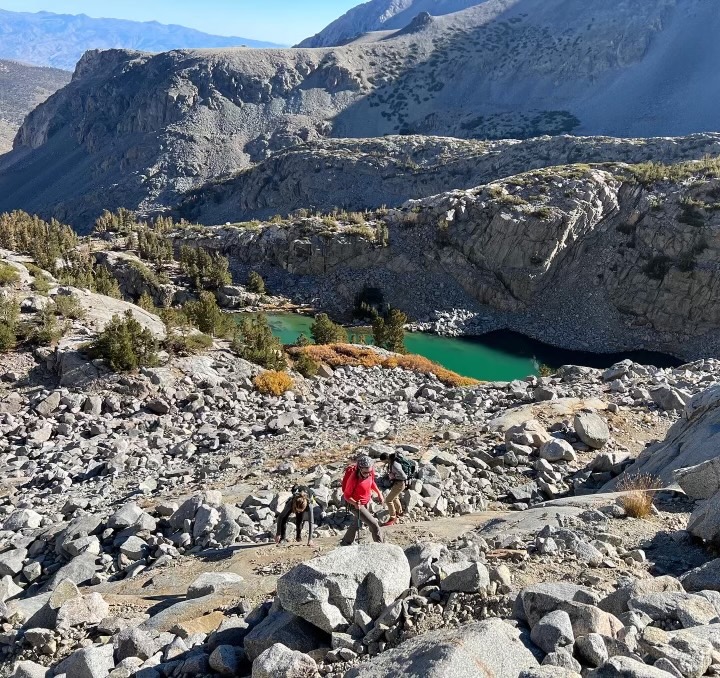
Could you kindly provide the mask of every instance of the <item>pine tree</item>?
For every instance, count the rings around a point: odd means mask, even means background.
[[[396,353],[406,353],[406,349],[404,341],[404,326],[407,322],[407,316],[402,312],[397,309],[391,309],[388,313],[385,318],[378,316],[373,320],[373,331],[374,345]]]
[[[234,324],[232,318],[228,315],[222,312],[213,293],[205,291],[199,293],[199,298],[197,301],[189,302],[184,306],[184,311],[193,324],[202,332],[209,335],[217,337],[229,336],[234,329]]]
[[[314,341],[317,344],[347,343],[348,339],[346,330],[341,326],[331,321],[327,314],[321,313],[316,316],[311,328],[311,334]]]
[[[103,331],[96,339],[91,346],[90,351],[93,356],[105,359],[113,371],[130,371],[143,366],[152,366],[157,364],[157,342],[151,332],[137,321],[133,315],[131,310],[127,310],[123,317],[114,316]]]
[[[284,370],[288,368],[281,342],[273,335],[266,316],[261,314],[243,319],[233,340],[232,347],[242,358],[270,370]]]
[[[266,287],[263,278],[255,271],[250,271],[247,282],[246,287],[249,292],[259,294],[266,294]]]

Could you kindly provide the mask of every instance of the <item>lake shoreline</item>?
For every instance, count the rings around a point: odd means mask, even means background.
[[[675,367],[682,364],[682,360],[667,354],[645,351],[619,351],[603,353],[567,350],[537,340],[512,330],[492,330],[481,335],[442,335],[436,332],[419,329],[418,323],[412,323],[406,332],[405,342],[408,353],[414,353],[425,357],[461,375],[485,381],[509,381],[539,374],[543,369],[555,369],[568,364],[604,369],[624,359],[628,359],[657,367]],[[274,334],[286,345],[293,345],[301,333],[309,337],[314,316],[292,311],[266,314]],[[366,323],[343,326],[350,334],[371,335],[371,327]]]

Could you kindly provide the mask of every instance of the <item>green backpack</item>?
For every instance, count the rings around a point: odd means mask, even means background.
[[[395,460],[400,466],[407,477],[408,481],[416,478],[418,471],[418,463],[415,461],[407,458],[396,452]]]

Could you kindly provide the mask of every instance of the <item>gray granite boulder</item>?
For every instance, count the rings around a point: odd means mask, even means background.
[[[252,670],[252,678],[296,678],[306,678],[317,674],[317,664],[310,656],[298,651],[291,650],[279,642],[270,647],[257,657],[253,663]]]
[[[589,411],[581,411],[576,414],[574,418],[574,428],[576,433],[582,442],[594,449],[600,449],[607,443],[610,437],[609,429],[607,424],[597,413]]]
[[[454,629],[429,632],[406,641],[396,648],[383,653],[362,666],[352,669],[345,674],[345,678],[476,678],[480,676],[518,676],[521,671],[539,666],[538,660],[522,640],[520,631],[500,619],[495,618]]]
[[[396,545],[375,543],[344,547],[295,567],[278,580],[277,594],[283,608],[305,619],[316,626],[328,632],[345,630],[353,622],[355,610],[362,610],[374,619],[410,585],[410,569],[408,561],[402,549]]]

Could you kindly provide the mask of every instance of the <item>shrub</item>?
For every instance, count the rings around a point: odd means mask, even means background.
[[[230,337],[233,333],[235,326],[231,316],[222,312],[218,305],[214,294],[210,292],[200,292],[198,300],[186,303],[183,309],[186,315],[190,320],[201,332],[217,337]]]
[[[96,266],[94,273],[94,288],[97,293],[114,298],[121,298],[121,291],[117,280],[104,265]]]
[[[56,344],[68,330],[68,322],[59,323],[56,317],[57,307],[51,304],[43,309],[39,314],[40,320],[40,324],[35,328],[30,337],[31,342],[41,345],[48,346]]]
[[[656,492],[663,487],[660,479],[650,474],[625,475],[617,484],[616,488],[618,492],[624,493],[619,497],[618,502],[629,516],[636,518],[646,518],[652,514],[653,502]]]
[[[300,333],[296,340],[294,345],[298,347],[302,347],[311,345],[311,341],[304,333]]]
[[[262,373],[256,376],[253,381],[255,387],[262,395],[268,395],[279,396],[291,389],[294,385],[292,378],[285,372],[271,370]]]
[[[542,362],[538,367],[538,375],[541,377],[549,377],[556,373],[556,371],[548,365]]]
[[[264,314],[254,316],[243,319],[235,334],[232,344],[233,350],[242,358],[265,368],[273,370],[284,370],[287,366],[281,343],[277,338],[273,336],[272,331]]]
[[[153,366],[157,364],[157,342],[151,332],[140,324],[134,317],[131,310],[127,310],[123,317],[114,316],[103,332],[96,339],[91,345],[90,350],[92,356],[106,360],[112,371],[130,371],[143,366]]]
[[[166,349],[172,354],[183,356],[192,355],[207,350],[213,346],[213,338],[203,333],[175,333],[169,334],[165,344]]]
[[[48,278],[44,275],[40,273],[36,273],[33,281],[31,286],[34,291],[42,295],[46,295],[52,287],[52,284]]]
[[[311,328],[311,334],[313,339],[316,344],[325,344],[344,343],[348,340],[346,330],[341,326],[331,321],[327,314],[321,313],[316,316]]]
[[[262,277],[255,271],[250,271],[247,282],[246,287],[249,292],[259,294],[266,294],[266,288],[265,283]]]
[[[306,353],[316,361],[325,363],[332,367],[351,366],[373,367],[380,366],[386,369],[401,368],[425,374],[435,375],[440,381],[449,386],[458,387],[477,385],[479,380],[461,376],[419,355],[402,355],[385,358],[376,351],[370,348],[346,344],[337,344],[333,345],[313,345],[303,348],[295,347],[288,349],[293,358],[301,353]]]
[[[375,318],[372,325],[374,341],[375,345],[397,353],[406,353],[404,338],[404,326],[407,321],[407,316],[397,309],[391,309],[388,313],[385,318],[379,316]]]
[[[85,310],[81,305],[79,301],[75,296],[69,295],[57,295],[54,297],[55,311],[60,315],[69,319],[82,319],[85,315]]]
[[[19,273],[16,268],[4,262],[0,262],[0,286],[5,286],[17,283],[20,279]]]
[[[294,369],[302,375],[307,378],[313,377],[317,375],[320,366],[319,362],[315,360],[309,355],[303,352],[298,355],[294,362]]]
[[[0,352],[5,352],[10,350],[15,347],[17,340],[16,334],[18,321],[20,313],[20,304],[13,298],[0,296]]]
[[[546,206],[541,207],[537,208],[531,212],[531,215],[542,220],[546,220],[550,218],[553,212],[551,208]]]
[[[156,313],[157,311],[155,304],[153,299],[147,291],[144,291],[137,300],[136,305],[146,311],[152,313]]]

